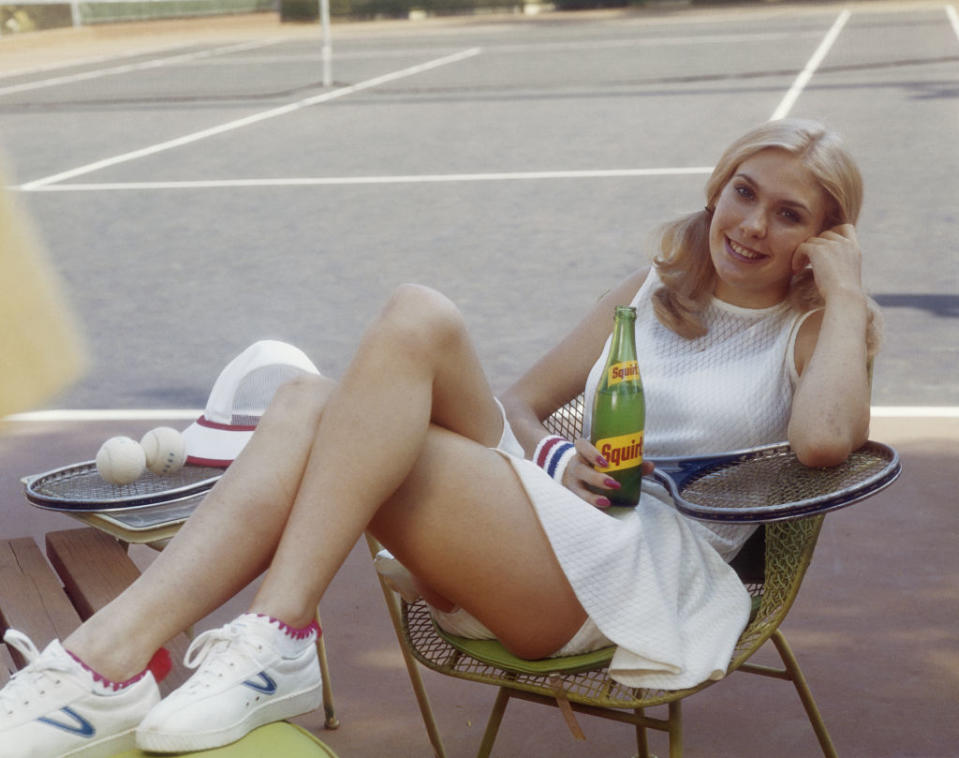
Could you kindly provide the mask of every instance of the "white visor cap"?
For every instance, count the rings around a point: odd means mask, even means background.
[[[206,466],[227,467],[239,454],[252,436],[258,422],[280,385],[303,373],[319,375],[319,370],[301,350],[289,344],[274,340],[261,340],[247,348],[223,369],[213,386],[203,414],[183,432],[187,455],[187,463]]]

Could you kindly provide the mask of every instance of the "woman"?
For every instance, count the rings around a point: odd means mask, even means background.
[[[853,229],[862,196],[858,171],[836,138],[815,123],[780,120],[755,129],[726,150],[707,186],[707,209],[666,227],[655,268],[632,275],[605,296],[577,327],[503,396],[509,423],[487,382],[458,311],[440,294],[415,286],[401,286],[368,331],[340,382],[306,376],[281,388],[248,445],[170,545],[129,589],[63,641],[39,653],[19,634],[7,638],[35,659],[0,695],[0,745],[25,745],[13,756],[58,755],[91,743],[118,751],[135,728],[138,745],[158,752],[206,748],[234,740],[265,721],[289,717],[318,706],[321,688],[310,623],[323,592],[359,536],[368,528],[417,578],[443,626],[494,634],[512,653],[529,658],[580,652],[614,642],[619,648],[613,671],[623,680],[685,686],[721,672],[749,611],[746,593],[726,564],[749,535],[748,527],[709,526],[681,517],[652,485],[637,509],[609,509],[609,500],[586,487],[610,488],[612,482],[594,468],[599,452],[580,439],[556,482],[526,459],[548,435],[540,420],[595,381],[616,304],[634,303],[639,310],[637,334],[648,407],[647,454],[694,453],[789,439],[805,463],[837,464],[866,439],[869,417],[868,353],[869,307],[860,283],[860,254]],[[267,568],[247,615],[194,641],[197,674],[160,704],[149,661],[161,644],[217,607]]]

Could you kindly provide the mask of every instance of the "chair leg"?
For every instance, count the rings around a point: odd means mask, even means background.
[[[668,708],[668,720],[669,726],[668,730],[669,740],[669,758],[682,758],[683,754],[682,713],[681,700],[676,700],[669,703]]]
[[[398,601],[392,590],[382,578],[378,576],[382,592],[407,670],[408,676],[415,695],[428,736],[436,758],[446,758],[445,750],[418,665],[404,638],[402,619]],[[367,533],[366,537],[371,556],[375,556],[380,546],[372,536]]]
[[[418,664],[407,646],[403,644],[401,639],[401,650],[407,670],[410,683],[417,701],[428,737],[434,752],[435,758],[446,758],[445,750],[425,687]],[[392,590],[381,581],[383,591],[387,597],[387,601],[397,634],[402,635],[400,628],[395,626],[401,623],[397,600],[393,595]]]
[[[771,638],[796,689],[819,742],[824,755],[828,758],[838,758],[837,753],[826,728],[820,712],[816,705],[808,685],[792,650],[781,631],[777,629],[773,634]]]
[[[500,687],[490,715],[480,748],[476,758],[489,758],[510,697],[509,690],[504,687]]]
[[[317,636],[316,643],[322,679],[322,687],[325,718],[325,725],[327,729],[337,729],[341,724],[335,713],[331,681],[328,661],[323,634]],[[318,607],[315,617],[318,626],[323,630]]]
[[[647,729],[643,726],[637,723],[636,727],[637,751],[637,758],[650,758],[647,736]],[[634,711],[637,717],[642,718],[645,712],[643,708],[636,708]]]

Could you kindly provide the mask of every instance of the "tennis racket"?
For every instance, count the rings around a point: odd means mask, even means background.
[[[757,523],[795,519],[846,507],[877,493],[895,481],[902,469],[898,455],[890,446],[870,441],[854,452],[840,465],[827,468],[812,468],[801,464],[788,444],[780,443],[713,456],[650,459],[656,466],[652,476],[668,489],[679,511],[698,520],[720,522]]]
[[[181,504],[184,499],[195,499],[199,501],[224,473],[224,468],[187,465],[175,473],[159,476],[148,471],[132,483],[121,485],[112,484],[99,477],[94,460],[74,464],[22,479],[27,500],[41,508],[70,512],[105,512],[156,507],[163,504]]]

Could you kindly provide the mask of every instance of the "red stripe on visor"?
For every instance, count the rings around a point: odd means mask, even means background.
[[[209,420],[205,416],[201,415],[195,422],[197,425],[213,429],[225,431],[239,432],[254,431],[257,425],[239,425],[223,424]]]

